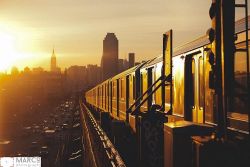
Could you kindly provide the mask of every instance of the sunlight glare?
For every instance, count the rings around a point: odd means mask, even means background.
[[[15,36],[7,32],[0,29],[0,71],[5,71],[9,69],[13,64],[18,57],[18,54],[17,54],[15,49],[16,45],[16,41]]]

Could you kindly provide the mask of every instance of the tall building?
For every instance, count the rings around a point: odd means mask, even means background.
[[[113,76],[117,74],[118,72],[118,44],[119,42],[115,34],[113,33],[107,33],[107,34],[103,41],[103,53],[101,62],[102,74],[102,80],[104,80]]]
[[[135,67],[135,53],[129,53],[129,68],[133,67],[134,65]]]
[[[56,58],[54,50],[54,47],[53,50],[51,58],[51,67],[50,65],[51,69],[51,72],[55,71],[57,66],[56,62]]]
[[[51,55],[51,61],[50,68],[52,73],[60,73],[61,71],[59,67],[57,67],[57,62],[55,52],[53,47],[52,57]]]

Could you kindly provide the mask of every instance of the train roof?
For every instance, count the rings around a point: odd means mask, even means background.
[[[205,35],[195,40],[173,49],[173,57],[201,47],[209,44],[210,42],[207,36]],[[110,80],[116,79],[120,77],[128,74],[137,70],[138,69],[142,68],[146,68],[158,63],[162,61],[162,55],[161,55],[157,57],[156,57],[131,68],[121,73],[120,73],[113,77],[108,79],[92,88],[91,90],[104,83]],[[241,33],[241,32],[245,31],[245,18],[243,18],[235,22],[235,34]],[[248,22],[250,23],[250,14],[248,17]],[[250,25],[249,23],[248,26],[248,30],[250,29]]]
[[[146,61],[147,62],[143,62],[139,64],[124,71],[111,78],[111,80],[119,78],[122,76],[126,76],[126,75],[131,73],[134,72],[139,69],[146,63],[148,62]]]
[[[235,33],[237,34],[242,32],[245,31],[245,18],[243,18],[241,19],[237,21],[236,20],[235,27]],[[248,23],[250,23],[250,14],[248,17]],[[248,24],[248,31],[250,28],[250,24]]]
[[[183,53],[187,52],[191,50],[193,50],[206,45],[210,43],[210,42],[207,36],[205,35],[193,41],[176,48],[174,48],[174,51],[173,56],[176,56]],[[243,18],[235,22],[235,34],[241,33],[241,32],[245,31],[245,18]],[[250,16],[248,16],[248,22],[250,22]],[[250,28],[250,24],[248,24],[248,31]]]
[[[163,56],[161,55],[159,56],[154,58],[150,60],[146,63],[144,64],[142,68],[148,68],[162,61]]]
[[[193,41],[179,47],[175,48],[174,47],[174,51],[173,56],[176,56],[182,54],[191,50],[193,50],[201,47],[206,45],[210,43],[209,38],[208,40],[207,36],[203,36]]]

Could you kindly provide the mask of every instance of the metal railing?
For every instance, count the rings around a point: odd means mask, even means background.
[[[98,124],[91,112],[86,106],[87,105],[83,104],[80,100],[81,116],[84,134],[85,146],[85,155],[88,162],[86,162],[86,166],[101,167],[126,167],[125,163],[124,162],[120,156],[119,153],[114,146],[107,136],[106,134]]]
[[[169,75],[166,77],[167,76],[162,76],[157,79],[142,95],[138,97],[134,103],[128,108],[127,113],[136,114],[137,114],[137,113],[139,109],[153,94],[154,93],[164,84],[164,86],[166,81],[170,81],[172,77],[173,76]],[[160,81],[161,81],[159,85],[157,85],[153,90],[152,88]],[[143,97],[148,94],[148,96],[147,97],[143,99]],[[135,108],[132,112],[132,108],[135,107]],[[161,109],[164,110],[164,109],[165,108]],[[143,100],[141,101],[142,98]],[[135,105],[138,104],[137,106]]]

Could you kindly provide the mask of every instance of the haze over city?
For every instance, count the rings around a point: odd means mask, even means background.
[[[160,0],[0,0],[0,167],[8,166],[57,167],[206,167],[221,167],[250,166],[250,47],[250,18],[248,0],[190,0],[186,1]]]
[[[100,0],[77,0],[73,1],[67,0],[24,0],[20,1],[16,0],[1,0],[0,5],[0,71],[10,71],[12,66],[16,66],[22,70],[25,66],[33,67],[40,66],[49,70],[49,60],[54,46],[58,59],[58,65],[63,69],[72,65],[100,64],[100,60],[102,55],[102,41],[107,32],[115,32],[119,41],[119,58],[125,58],[129,52],[135,52],[138,61],[155,57],[161,53],[162,34],[170,28],[174,29],[175,40],[174,41],[175,46],[180,45],[204,34],[210,25],[207,6],[211,5],[209,1],[202,2],[198,0],[183,1],[181,7],[178,2],[167,0],[156,0],[152,1],[148,0],[129,0],[125,1],[117,0],[106,0],[105,3]],[[200,7],[195,9],[194,4]]]

